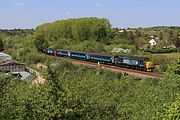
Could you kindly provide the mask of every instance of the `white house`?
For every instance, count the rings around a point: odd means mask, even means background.
[[[157,44],[157,42],[153,39],[152,39],[148,42],[152,45],[150,46],[156,46]]]
[[[151,35],[150,38],[151,40],[148,42],[152,45],[150,46],[156,46],[157,44],[157,42],[159,39],[157,35]]]
[[[117,32],[122,33],[126,31],[127,30],[123,29],[121,29]]]

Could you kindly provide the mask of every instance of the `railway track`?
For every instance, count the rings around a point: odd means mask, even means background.
[[[72,63],[80,65],[84,65],[96,68],[100,68],[109,70],[111,71],[125,74],[125,73],[131,76],[137,77],[142,79],[151,78],[161,78],[163,77],[163,73],[152,72],[148,72],[136,70],[126,68],[114,66],[105,64],[100,64],[93,62],[82,60],[74,59],[66,57],[58,57],[60,56],[56,57],[58,56],[46,55],[49,56],[54,57],[58,59],[62,59],[71,61]]]

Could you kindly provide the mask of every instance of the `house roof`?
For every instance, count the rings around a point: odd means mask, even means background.
[[[112,55],[107,54],[103,53],[99,53],[91,52],[84,52],[74,51],[68,50],[56,49],[58,51],[62,51],[75,53],[86,54],[96,55],[107,56],[112,57]]]
[[[0,53],[0,59],[1,61],[12,60],[12,56],[9,55],[4,53]]]
[[[154,39],[151,39],[149,42],[149,43],[156,42]]]
[[[149,60],[149,58],[145,57],[132,56],[120,56],[118,57],[123,58],[133,59],[142,60]]]
[[[19,75],[22,80],[25,80],[30,81],[34,79],[35,76],[36,78],[36,75],[30,73],[25,71],[21,72],[13,72],[14,75]]]
[[[57,49],[56,50],[57,52],[62,51],[66,52],[70,52],[77,53],[86,54],[86,52],[82,52],[69,50]]]
[[[107,54],[103,53],[99,53],[89,52],[86,54],[95,55],[104,56],[108,57],[112,57],[114,56]]]
[[[6,61],[1,63],[0,62],[0,66],[4,66],[13,65],[24,65],[26,64],[19,63],[16,61]]]

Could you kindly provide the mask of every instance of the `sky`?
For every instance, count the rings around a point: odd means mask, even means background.
[[[54,21],[67,19],[71,18],[88,17],[92,17],[105,18],[109,19],[109,20],[112,25],[112,27],[125,28],[149,27],[156,26],[180,26],[180,0],[0,0],[0,29],[29,28],[35,28],[40,25],[44,23],[54,22]]]

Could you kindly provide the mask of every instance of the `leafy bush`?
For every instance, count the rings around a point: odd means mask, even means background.
[[[122,44],[129,44],[128,40],[126,39],[124,39],[116,37],[114,38],[110,41],[112,45],[113,44],[117,44],[115,45]]]
[[[104,46],[100,43],[92,40],[93,41],[85,41],[81,42],[76,45],[73,45],[76,43],[72,44],[74,43],[67,45],[69,46],[64,46],[63,48],[65,49],[77,51],[86,52],[105,52],[105,50]]]

